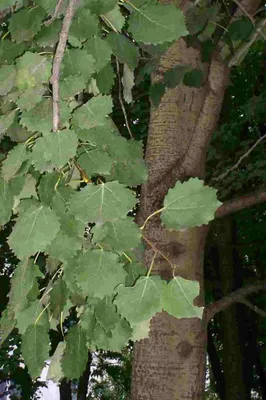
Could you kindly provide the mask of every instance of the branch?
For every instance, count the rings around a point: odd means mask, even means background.
[[[118,91],[120,104],[122,109],[126,125],[130,136],[131,140],[134,140],[134,138],[129,124],[127,115],[125,107],[123,102],[122,93],[122,88],[120,74],[119,66],[119,62],[117,58],[116,57],[116,62],[118,78],[118,83],[119,89]]]
[[[239,300],[238,302],[243,304],[245,305],[255,312],[263,317],[266,317],[266,311],[265,311],[261,309],[255,305],[252,304],[252,303],[245,299],[241,299],[243,300]]]
[[[59,40],[54,58],[53,65],[52,76],[50,80],[53,88],[53,131],[56,132],[59,130],[60,120],[60,110],[59,103],[60,99],[59,90],[59,83],[60,69],[64,54],[68,37],[70,26],[75,12],[77,0],[69,0],[69,3],[66,12],[61,32],[59,36]]]
[[[225,202],[222,206],[218,208],[215,214],[215,217],[218,218],[223,217],[236,212],[244,209],[261,203],[266,201],[266,191],[261,190],[261,191],[258,190],[242,196],[233,199]]]
[[[266,281],[260,281],[251,285],[241,288],[237,290],[217,301],[205,307],[205,317],[207,322],[214,317],[214,315],[224,310],[234,303],[239,302],[243,300],[243,297],[245,297],[249,295],[262,290],[266,290]]]
[[[58,1],[53,14],[51,18],[47,21],[43,25],[50,26],[59,15],[61,10],[61,8],[64,2],[64,0],[58,0]]]
[[[236,0],[234,0],[235,4],[237,4],[237,5],[242,12],[249,18],[256,30],[257,31],[258,31],[258,35],[260,35],[266,42],[266,37],[262,31],[259,31],[257,29],[255,19],[253,17],[241,3],[240,1]]]
[[[252,146],[250,149],[239,158],[238,162],[224,173],[213,179],[214,181],[218,181],[227,177],[229,173],[230,173],[239,167],[239,166],[244,159],[247,158],[252,151],[266,138],[266,134],[262,136],[252,145]]]

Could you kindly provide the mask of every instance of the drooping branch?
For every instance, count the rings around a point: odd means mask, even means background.
[[[69,3],[66,12],[61,32],[59,36],[59,40],[55,54],[54,58],[52,74],[50,81],[52,85],[53,89],[53,131],[56,132],[59,130],[60,122],[60,111],[59,100],[60,102],[59,86],[60,68],[63,59],[70,27],[76,8],[77,0],[69,0]],[[60,1],[59,0],[58,5]]]
[[[251,148],[241,156],[235,165],[234,165],[225,172],[220,175],[216,178],[214,178],[214,181],[217,181],[223,179],[228,176],[231,172],[238,168],[242,161],[249,156],[250,153],[266,138],[266,134],[262,136],[251,146]]]
[[[218,208],[215,214],[215,217],[218,218],[223,217],[236,212],[244,209],[261,203],[266,201],[266,191],[262,190],[258,190],[242,196],[233,199],[225,202],[222,206]]]
[[[205,320],[208,322],[211,318],[212,320],[213,316],[221,311],[225,310],[227,308],[231,305],[237,302],[241,302],[245,297],[249,295],[257,292],[262,290],[266,290],[266,281],[259,281],[248,286],[241,288],[237,290],[217,301],[209,305],[205,308]]]

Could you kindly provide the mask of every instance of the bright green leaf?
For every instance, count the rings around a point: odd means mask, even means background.
[[[77,251],[81,249],[82,245],[82,244],[81,240],[77,238],[71,237],[61,232],[59,232],[51,244],[50,243],[44,252],[53,258],[57,259],[63,262],[66,261],[76,255]]]
[[[81,290],[81,293],[85,296],[95,296],[101,298],[112,294],[116,286],[123,282],[124,282],[126,274],[122,266],[119,262],[118,257],[113,253],[96,250],[91,251],[89,250],[80,256],[77,261],[77,266],[74,273],[76,277],[77,283]]]
[[[31,206],[26,212],[19,216],[18,220],[8,240],[9,244],[16,254],[21,259],[34,254],[39,251],[44,251],[47,245],[53,241],[60,228],[59,222],[55,212],[45,205],[40,204]]]
[[[113,69],[111,63],[108,63],[107,66],[102,69],[96,76],[96,81],[98,90],[103,94],[109,94],[114,84],[115,78],[114,70]]]
[[[110,220],[125,218],[128,212],[134,207],[136,200],[132,192],[117,182],[109,182],[111,183],[97,185],[89,184],[83,189],[72,196],[69,203],[69,211],[78,219],[83,221],[98,222],[102,222]]]
[[[52,64],[50,60],[43,56],[28,51],[22,56],[17,60],[16,64],[17,74],[16,81],[16,85],[19,89],[23,91],[27,89],[32,88],[42,83],[48,83],[51,75],[51,68]]]
[[[47,378],[48,380],[52,380],[53,382],[58,383],[64,376],[62,369],[61,362],[62,357],[65,350],[65,346],[66,346],[65,342],[60,342],[57,347],[53,355],[50,360],[50,363]]]
[[[110,174],[112,165],[112,160],[109,156],[109,155],[104,152],[102,152],[97,149],[93,149],[89,150],[84,146],[83,145],[82,150],[84,150],[78,159],[79,166],[85,171],[86,175],[90,177],[96,174],[101,175],[106,175]]]
[[[2,345],[16,326],[16,321],[15,319],[13,310],[9,307],[8,307],[2,312],[0,322],[0,349]]]
[[[94,97],[86,103],[74,111],[73,118],[74,124],[78,126],[82,129],[87,129],[95,127],[101,125],[105,125],[106,116],[112,112],[113,105],[112,101],[111,96],[105,96],[99,95],[96,97]]]
[[[85,80],[89,80],[94,72],[96,71],[95,60],[93,56],[83,49],[84,50],[76,49],[70,49],[65,52],[63,62],[63,77],[68,77],[66,76],[72,75],[81,74]]]
[[[169,190],[164,201],[164,207],[160,218],[167,228],[172,228],[176,230],[207,224],[214,218],[215,211],[221,204],[217,199],[216,194],[216,190],[210,187],[204,186],[204,182],[199,180],[198,178],[192,178],[188,181],[183,183],[177,182],[174,188]]]
[[[115,8],[118,2],[118,0],[84,0],[85,5],[94,13],[97,15],[104,14],[110,11]]]
[[[122,14],[118,5],[116,5],[112,10],[108,12],[103,15],[101,15],[102,18],[109,27],[116,30],[116,31],[121,32],[121,30],[123,27],[125,23],[125,18]]]
[[[121,285],[116,289],[117,295],[114,301],[118,309],[118,311],[131,325],[135,325],[148,319],[149,319],[162,310],[161,299],[161,294],[164,284],[160,277],[140,277],[134,287],[125,287]]]
[[[199,294],[199,283],[195,281],[191,281],[184,279],[180,277],[175,277],[163,288],[162,295],[162,308],[167,312],[177,318],[188,318],[197,317],[201,319],[204,307],[197,307],[193,305],[193,301]]]
[[[5,160],[3,161],[1,171],[2,169],[2,175],[6,181],[10,179],[17,173],[21,166],[24,161],[28,159],[29,155],[29,154],[25,145],[25,144],[20,143],[22,144],[17,144],[8,154]]]
[[[111,58],[112,51],[110,47],[107,42],[98,37],[94,37],[90,39],[89,39],[84,46],[84,47],[89,54],[91,54],[96,61],[95,66],[97,72],[98,72],[107,65]]]
[[[138,41],[149,44],[158,44],[166,42],[170,42],[188,34],[185,23],[185,19],[183,13],[174,4],[166,5],[159,4],[149,5],[146,4],[137,11],[132,14],[129,19],[129,29],[136,41]]]
[[[107,221],[102,225],[98,224],[92,229],[93,237],[93,242],[101,244],[103,247],[107,246],[119,253],[122,253],[130,249],[132,249],[138,246],[140,242],[142,234],[138,226],[134,223],[132,219],[128,218],[124,220]]]

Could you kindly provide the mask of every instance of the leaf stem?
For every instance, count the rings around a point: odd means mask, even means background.
[[[144,223],[142,227],[140,227],[141,230],[145,230],[144,229],[148,221],[154,216],[160,213],[165,210],[165,207],[162,208],[158,210],[157,210],[147,217],[147,218]]]
[[[156,253],[155,251],[151,262],[150,267],[149,269],[146,277],[148,278],[149,277],[154,266],[154,264],[157,254],[158,254],[156,250]]]

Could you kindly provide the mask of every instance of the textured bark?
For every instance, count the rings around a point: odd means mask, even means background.
[[[228,71],[216,54],[210,64],[202,64],[199,48],[187,47],[185,40],[180,40],[171,47],[162,58],[156,74],[153,78],[155,82],[168,70],[177,65],[188,64],[203,71],[205,76],[205,83],[200,89],[181,86],[170,90],[165,94],[157,110],[152,109],[146,155],[146,159],[149,169],[148,183],[142,189],[140,210],[137,221],[141,224],[153,212],[159,209],[167,192],[178,180],[182,181],[189,177],[197,176],[203,178],[205,173],[205,157],[208,144],[219,117],[228,75]],[[172,400],[201,399],[204,391],[205,373],[206,330],[200,319],[176,319],[163,312],[156,315],[151,322],[150,336],[136,344],[134,355],[131,400]],[[189,229],[185,231],[167,231],[161,225],[158,218],[154,217],[147,223],[144,234],[153,245],[158,249],[176,266],[175,274],[193,280],[198,280],[203,291],[203,261],[206,232],[206,227]],[[167,280],[173,276],[172,266],[157,254],[153,274],[159,274]],[[152,246],[147,246],[145,253],[145,264],[149,266],[154,253]],[[201,296],[196,304],[204,305]]]

